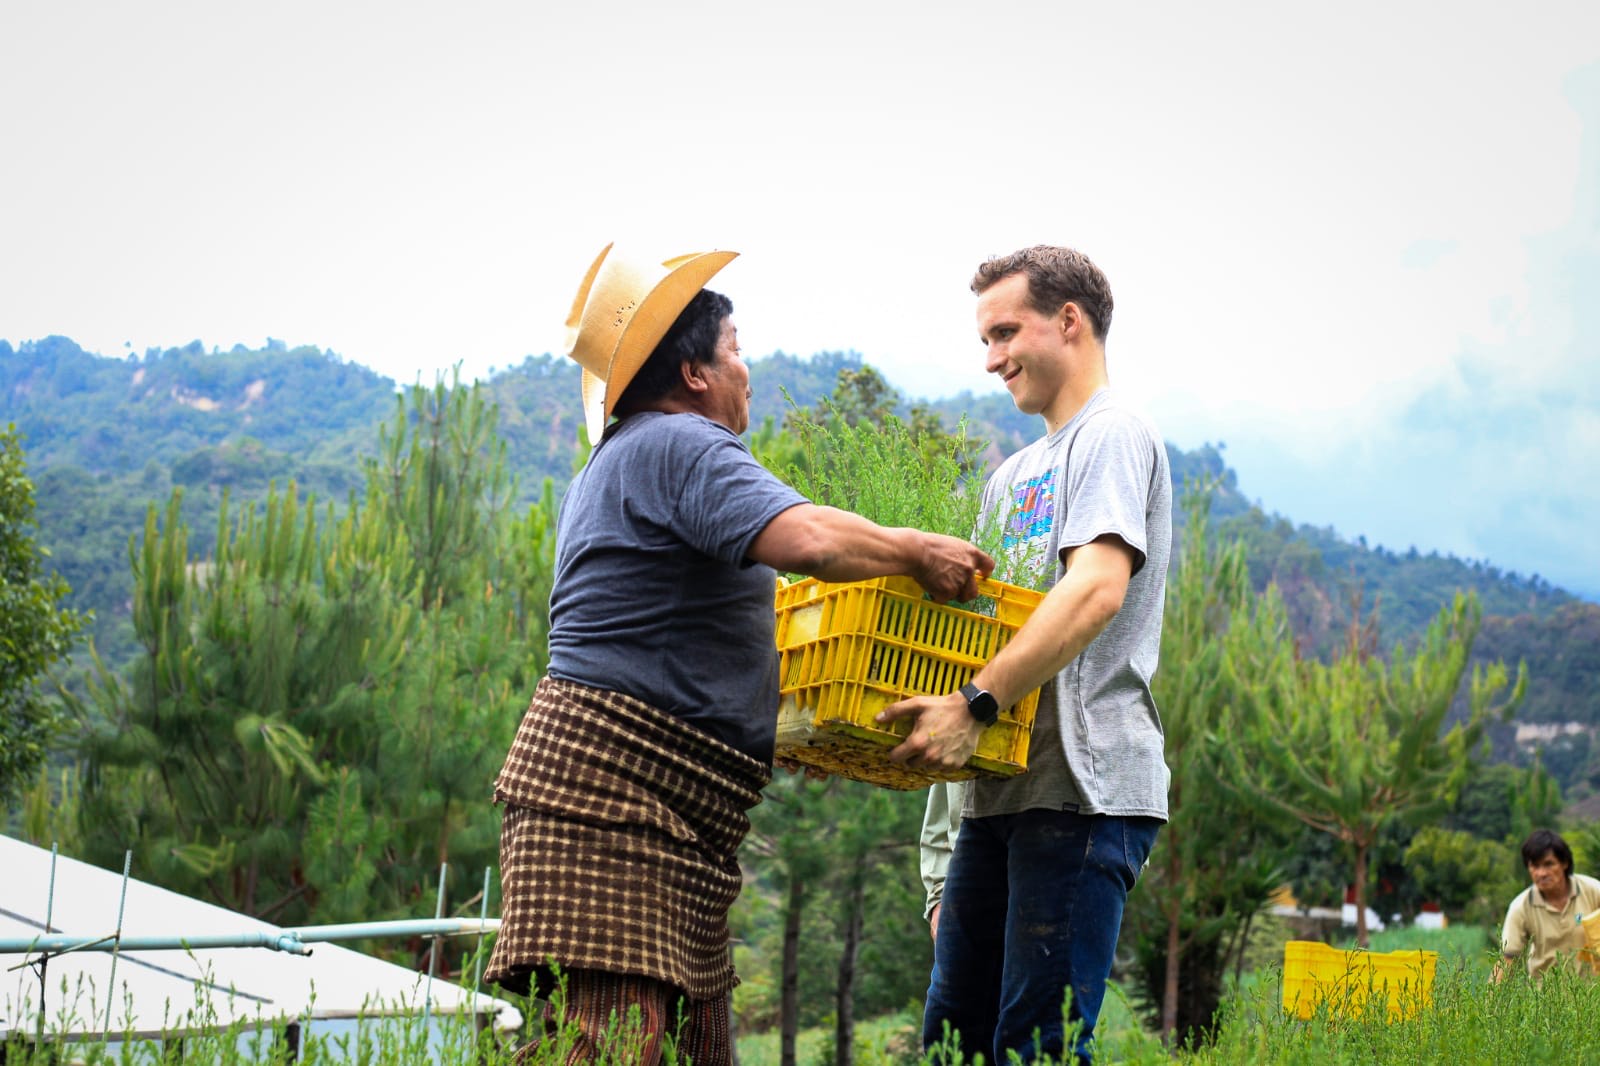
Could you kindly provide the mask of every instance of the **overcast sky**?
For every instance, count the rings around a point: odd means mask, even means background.
[[[1113,383],[1146,407],[1177,446],[1223,441],[1245,492],[1274,511],[1394,548],[1449,551],[1600,596],[1600,4],[1297,4],[757,3],[133,3],[7,0],[0,17],[0,337],[15,343],[59,333],[110,356],[181,344],[316,344],[406,382],[459,361],[473,374],[559,348],[562,322],[582,270],[610,239],[664,255],[723,247],[743,253],[715,283],[732,297],[747,354],[855,349],[913,396],[999,388],[983,374],[967,281],[981,258],[1040,241],[1078,245],[1108,272],[1118,302],[1108,347]]]

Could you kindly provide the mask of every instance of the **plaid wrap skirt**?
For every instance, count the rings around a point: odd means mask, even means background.
[[[728,948],[727,914],[742,886],[736,851],[749,829],[748,817],[771,773],[761,762],[632,697],[547,677],[540,681],[495,785],[495,802],[504,806],[501,840],[502,924],[485,977],[515,993],[549,995],[551,966],[641,975],[669,983],[694,1000],[726,994],[737,982]]]

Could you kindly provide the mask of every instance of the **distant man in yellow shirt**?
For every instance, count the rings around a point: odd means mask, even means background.
[[[1508,909],[1502,933],[1503,958],[1494,971],[1497,982],[1509,972],[1511,965],[1526,954],[1528,973],[1536,979],[1561,957],[1576,958],[1585,945],[1584,917],[1600,911],[1600,880],[1573,872],[1574,859],[1570,848],[1560,835],[1546,828],[1534,831],[1522,845],[1521,851],[1532,885],[1513,900]]]

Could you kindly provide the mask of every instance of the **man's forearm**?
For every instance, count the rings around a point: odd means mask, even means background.
[[[1130,567],[1123,547],[1097,542],[1075,550],[1066,574],[1049,593],[1014,637],[974,678],[975,685],[992,693],[1002,707],[1009,706],[1059,673],[1103,631],[1123,604]]]

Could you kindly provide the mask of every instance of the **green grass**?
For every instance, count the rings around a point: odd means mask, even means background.
[[[1494,957],[1486,932],[1476,927],[1461,926],[1439,931],[1405,930],[1373,935],[1370,951],[1427,950],[1439,952],[1431,1005],[1408,1020],[1390,1020],[1381,992],[1351,1016],[1322,1011],[1305,1021],[1282,1011],[1282,950],[1277,950],[1277,962],[1247,974],[1226,1004],[1214,1045],[1169,1053],[1154,1034],[1144,1028],[1119,986],[1110,987],[1099,1025],[1102,1060],[1130,1066],[1254,1066],[1384,1066],[1403,1063],[1473,1066],[1486,1063],[1573,1065],[1600,1062],[1600,980],[1558,972],[1537,986],[1520,973],[1497,986],[1489,980]],[[923,1060],[913,1049],[920,1021],[912,1012],[858,1026],[856,1057],[859,1066],[910,1066]],[[777,1033],[748,1034],[738,1042],[742,1066],[778,1066]],[[796,1045],[799,1066],[831,1063],[831,1027],[802,1031]]]
[[[1372,950],[1438,950],[1432,1005],[1406,1019],[1390,1020],[1381,993],[1353,1013],[1322,1011],[1306,1021],[1285,1015],[1281,1008],[1281,962],[1249,973],[1226,1003],[1214,1044],[1170,1053],[1142,1025],[1119,986],[1110,987],[1100,1025],[1102,1060],[1132,1066],[1238,1066],[1386,1066],[1393,1063],[1474,1066],[1481,1063],[1514,1063],[1530,1066],[1600,1063],[1600,980],[1557,970],[1536,985],[1520,971],[1498,985],[1489,980],[1493,956],[1483,930],[1467,927],[1435,932],[1404,931],[1373,936]],[[513,1050],[459,1018],[445,1027],[443,1052],[435,1061],[424,1051],[419,1018],[388,1024],[373,1021],[359,1036],[341,1040],[306,1040],[299,1061],[310,1064],[359,1063],[363,1066],[409,1066],[422,1062],[507,1066]],[[180,1062],[238,1066],[248,1062],[282,1063],[270,1050],[271,1030],[260,1041],[262,1053],[249,1054],[250,1032],[238,1027],[186,1037],[180,1054],[154,1040],[109,1047],[93,1043],[0,1044],[0,1060],[8,1066],[41,1066],[75,1062],[141,1066],[166,1066]],[[858,1066],[911,1066],[920,1062],[918,1011],[911,1009],[859,1023],[854,1057]],[[737,1043],[742,1066],[779,1066],[778,1033],[745,1033]],[[832,1061],[832,1025],[804,1030],[797,1039],[798,1066],[824,1066]],[[559,1063],[570,1044],[560,1035],[531,1059],[534,1064]],[[618,1053],[601,1061],[627,1060],[626,1037]],[[678,1066],[670,1045],[662,1061]]]

